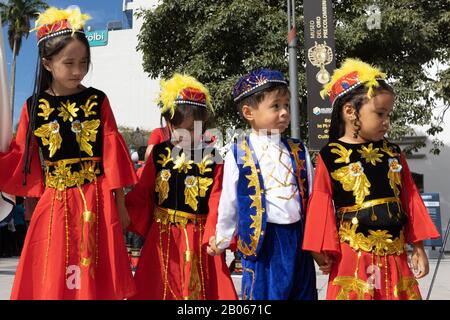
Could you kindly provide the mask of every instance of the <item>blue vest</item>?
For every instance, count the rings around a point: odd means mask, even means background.
[[[258,161],[252,146],[248,137],[231,146],[239,171],[239,177],[237,186],[238,236],[238,248],[244,259],[256,260],[260,249],[262,245],[266,227],[266,202],[264,188],[264,184]],[[281,140],[289,152],[294,170],[296,183],[299,191],[298,200],[300,204],[302,215],[301,222],[303,219],[308,197],[308,184],[306,164],[306,155],[303,143],[298,140],[290,138],[288,139],[282,138]]]

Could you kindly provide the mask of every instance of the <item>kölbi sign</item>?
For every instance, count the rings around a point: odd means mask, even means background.
[[[108,31],[106,30],[100,30],[98,31],[90,31],[85,33],[90,46],[92,47],[99,46],[103,46],[107,45],[108,41]]]

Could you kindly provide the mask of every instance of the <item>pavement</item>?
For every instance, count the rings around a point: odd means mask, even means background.
[[[445,257],[441,261],[430,298],[430,300],[450,300],[450,255],[448,252]],[[7,300],[9,299],[14,277],[18,262],[18,257],[12,258],[0,258],[0,300]],[[437,260],[432,256],[438,256],[435,254],[429,254],[430,272],[425,278],[418,280],[421,292],[424,299],[427,297],[428,292],[436,266]],[[324,300],[326,294],[327,276],[323,275],[319,272],[317,272],[317,287],[319,296],[319,300]],[[232,278],[239,296],[240,295],[241,285],[241,275],[232,275]],[[227,258],[227,262],[231,261],[232,257],[230,254]]]

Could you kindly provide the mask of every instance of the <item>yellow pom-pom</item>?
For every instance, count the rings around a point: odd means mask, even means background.
[[[194,77],[177,73],[175,73],[173,77],[168,80],[161,80],[161,91],[159,95],[158,102],[162,105],[161,112],[162,114],[170,110],[171,117],[173,117],[175,110],[176,105],[175,102],[183,89],[190,88],[196,89],[200,91],[205,95],[206,99],[206,106],[212,111],[213,111],[209,92],[207,88],[197,80]]]

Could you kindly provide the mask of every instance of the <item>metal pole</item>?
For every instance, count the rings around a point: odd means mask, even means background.
[[[291,114],[291,137],[299,139],[300,137],[300,118],[299,114],[298,93],[298,85],[297,62],[297,39],[295,17],[295,0],[287,0],[288,22],[288,42],[289,64],[289,76],[290,92],[291,96],[290,100]]]
[[[449,219],[446,230],[442,246],[441,247],[440,252],[436,266],[430,286],[427,296],[426,300],[429,300],[432,290],[437,273],[440,263],[444,253],[450,230],[450,219]]]

